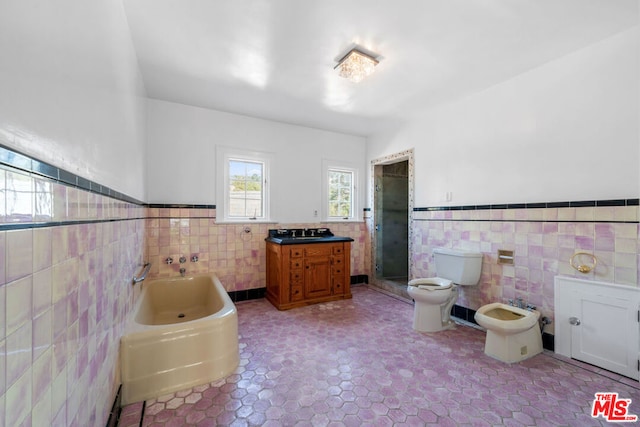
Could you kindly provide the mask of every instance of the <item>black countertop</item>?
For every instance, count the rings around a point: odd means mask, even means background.
[[[271,229],[265,241],[281,245],[307,244],[314,243],[350,242],[355,241],[351,238],[342,236],[334,236],[332,232],[327,228],[308,228],[306,229]]]

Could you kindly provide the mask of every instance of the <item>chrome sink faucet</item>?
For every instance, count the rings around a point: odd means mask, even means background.
[[[520,308],[524,308],[524,303],[522,298],[520,297],[518,297],[517,300],[517,307]]]

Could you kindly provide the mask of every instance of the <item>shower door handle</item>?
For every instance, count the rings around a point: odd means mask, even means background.
[[[577,326],[581,324],[581,320],[575,317],[570,317],[569,319],[569,323],[572,325]]]

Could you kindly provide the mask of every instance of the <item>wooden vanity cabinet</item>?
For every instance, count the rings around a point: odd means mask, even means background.
[[[305,244],[283,245],[267,242],[266,298],[279,310],[284,310],[305,305],[348,298],[351,298],[350,285],[350,242],[336,242]]]

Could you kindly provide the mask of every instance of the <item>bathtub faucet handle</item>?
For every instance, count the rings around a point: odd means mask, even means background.
[[[173,263],[173,259],[171,257],[167,257],[165,261],[165,263],[169,265]]]
[[[526,305],[526,309],[529,311],[531,311],[536,310],[536,306],[530,303],[529,303]]]
[[[181,264],[185,263],[187,259],[185,258],[187,257],[181,256],[179,259],[180,264]]]
[[[199,259],[197,255],[193,255],[191,258],[191,262],[198,262]]]

